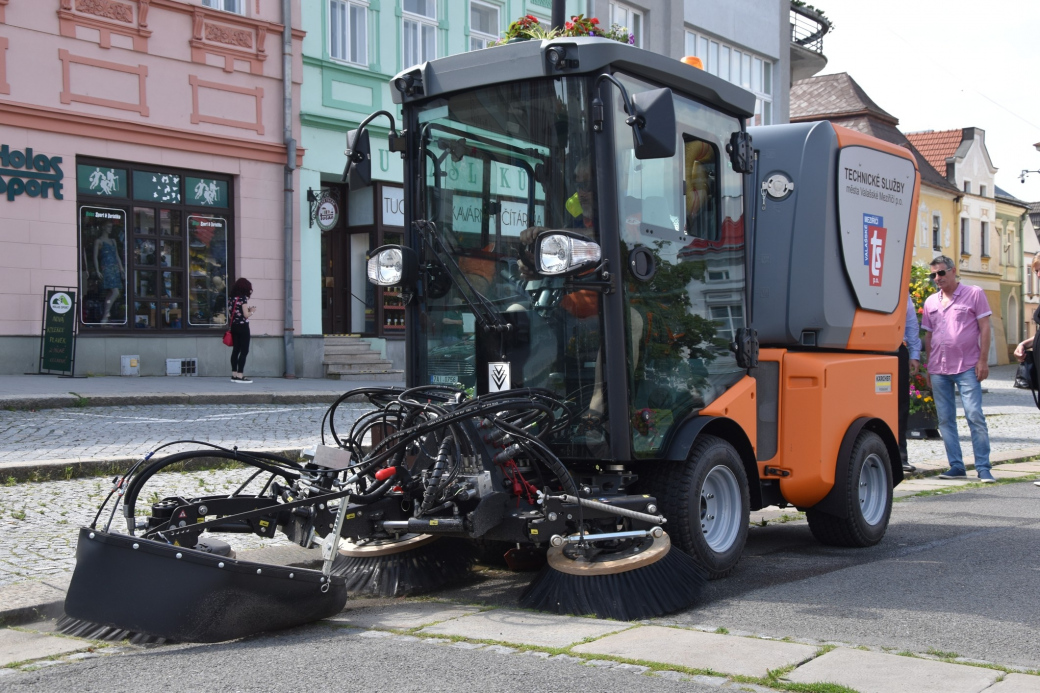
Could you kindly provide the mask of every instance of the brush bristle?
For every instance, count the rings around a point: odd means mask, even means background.
[[[467,541],[449,538],[443,538],[408,551],[383,556],[361,557],[337,556],[333,565],[332,574],[345,576],[347,591],[354,594],[365,594],[384,597],[406,596],[434,591],[450,583],[468,579],[475,557],[475,548]]]
[[[694,604],[699,598],[707,583],[705,571],[694,559],[673,546],[664,558],[649,565],[624,572],[604,575],[570,575],[556,570],[547,564],[520,596],[520,605],[527,608],[559,614],[592,615],[602,618],[627,621],[651,618],[678,611]]]
[[[55,628],[57,632],[67,635],[84,639],[116,642],[126,640],[134,644],[155,644],[172,643],[169,639],[126,630],[73,618],[64,614],[56,623]]]

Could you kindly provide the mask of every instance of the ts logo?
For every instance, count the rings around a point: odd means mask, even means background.
[[[887,230],[883,225],[883,218],[879,216],[864,214],[863,221],[864,264],[868,267],[869,285],[877,288],[882,285],[885,246],[887,235]]]
[[[511,377],[510,370],[510,362],[493,362],[488,364],[489,368],[489,392],[494,393],[509,390]]]

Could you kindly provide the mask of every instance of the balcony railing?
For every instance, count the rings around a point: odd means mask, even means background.
[[[790,10],[791,36],[791,42],[813,52],[823,54],[823,37],[830,30],[831,26],[827,19],[814,11],[800,7],[792,3]]]

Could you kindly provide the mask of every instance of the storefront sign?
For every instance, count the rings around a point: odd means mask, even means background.
[[[54,371],[71,373],[73,368],[75,331],[75,308],[76,294],[73,289],[59,289],[55,287],[46,287],[45,292],[46,299],[41,349],[40,371]]]
[[[381,205],[382,213],[382,220],[384,225],[393,226],[404,226],[404,207],[403,188],[399,188],[384,186],[382,189],[382,201]]]
[[[13,151],[5,144],[0,147],[0,195],[6,195],[7,200],[12,201],[23,193],[33,198],[38,197],[48,198],[53,191],[54,199],[62,200],[63,180],[64,174],[60,166],[63,157],[51,157],[41,154],[35,154],[31,147],[21,151]]]
[[[127,171],[123,169],[84,165],[80,164],[77,168],[77,188],[80,193],[99,196],[114,197],[128,197],[127,178]]]
[[[186,182],[187,204],[218,207],[228,207],[228,183],[224,181],[196,178],[188,176]]]
[[[329,231],[337,225],[340,214],[339,207],[336,201],[329,196],[325,196],[319,203],[316,213],[316,220],[319,227],[322,231]]]

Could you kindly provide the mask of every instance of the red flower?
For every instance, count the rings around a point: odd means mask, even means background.
[[[539,23],[539,20],[534,16],[530,15],[526,15],[526,18],[530,20],[535,23]]]
[[[597,25],[599,24],[599,20],[596,18],[591,18],[590,20],[592,24]]]
[[[568,21],[568,22],[565,23],[565,27],[568,31],[569,30],[573,28],[573,22]]]

